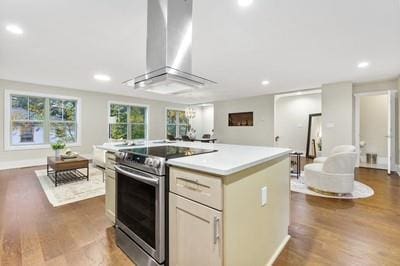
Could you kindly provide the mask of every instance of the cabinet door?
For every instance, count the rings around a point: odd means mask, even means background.
[[[106,177],[106,185],[105,183],[106,189],[106,199],[105,197],[106,205],[106,214],[109,219],[114,223],[115,223],[115,177],[112,176],[107,174]]]
[[[169,192],[169,257],[170,266],[218,266],[222,265],[223,252],[222,243],[222,212],[218,211],[195,202],[184,198]]]

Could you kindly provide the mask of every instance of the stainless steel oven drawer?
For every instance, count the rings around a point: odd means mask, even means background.
[[[164,263],[160,264],[156,261],[144,251],[131,239],[122,231],[118,228],[116,228],[116,240],[118,247],[120,247],[129,258],[137,265],[156,266],[160,266],[164,265]]]

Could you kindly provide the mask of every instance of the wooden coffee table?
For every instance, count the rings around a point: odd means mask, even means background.
[[[59,157],[50,156],[52,157],[47,157],[47,175],[53,182],[57,186],[58,184],[65,183],[86,179],[89,181],[89,160],[83,157],[79,156],[77,158],[69,159],[62,159]],[[77,169],[86,169],[86,175]]]

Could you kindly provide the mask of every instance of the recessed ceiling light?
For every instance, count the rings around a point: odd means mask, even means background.
[[[265,80],[260,83],[265,86],[270,84],[271,83],[267,80]]]
[[[103,74],[95,74],[94,76],[94,80],[95,79],[99,81],[106,82],[111,80],[111,77],[107,75]]]
[[[358,63],[357,67],[360,68],[365,68],[369,66],[371,64],[369,62],[365,61]]]
[[[13,24],[10,24],[6,26],[6,30],[11,33],[17,35],[22,35],[23,33],[23,32],[22,28],[17,25]]]
[[[242,7],[246,7],[251,5],[253,2],[253,0],[238,0],[238,5]]]

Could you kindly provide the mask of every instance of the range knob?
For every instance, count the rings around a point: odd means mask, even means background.
[[[153,159],[151,158],[146,158],[145,161],[145,165],[152,166],[153,166]]]
[[[153,158],[152,166],[156,168],[158,168],[159,167],[161,163],[160,160],[154,159]]]

